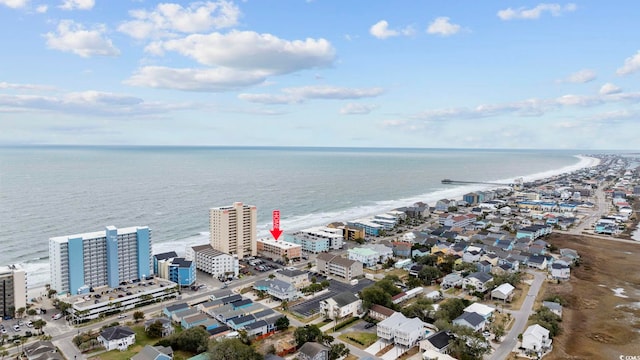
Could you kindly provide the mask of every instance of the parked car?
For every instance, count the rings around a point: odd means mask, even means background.
[[[374,323],[368,323],[363,327],[366,329],[372,328],[373,327],[377,325]]]
[[[58,314],[54,314],[52,317],[53,320],[57,320],[61,318],[62,318],[62,314],[60,313],[56,313]]]
[[[117,318],[119,319],[123,319],[127,317],[127,315],[123,314],[119,314]]]
[[[30,321],[29,320],[26,324],[27,327],[31,328],[33,327],[33,323]]]
[[[14,324],[13,329],[15,332],[19,332],[20,331],[20,327],[19,325],[15,325]]]

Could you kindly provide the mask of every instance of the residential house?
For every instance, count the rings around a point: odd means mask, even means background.
[[[151,325],[157,322],[159,322],[162,326],[162,337],[165,337],[170,335],[174,333],[174,328],[172,324],[170,319],[162,318],[151,318],[153,319],[146,320],[144,323],[145,333]]]
[[[268,323],[264,320],[258,320],[254,322],[246,324],[242,327],[247,331],[247,336],[257,336],[266,334],[269,332],[268,327],[269,329]]]
[[[101,331],[97,339],[100,344],[105,347],[106,350],[109,351],[116,349],[123,351],[127,350],[127,348],[135,343],[135,332],[128,327],[122,326],[114,326],[105,329]]]
[[[406,318],[403,314],[396,312],[388,318],[382,321],[377,324],[377,333],[378,337],[402,346],[409,347],[414,346],[417,342],[423,338],[426,333],[425,328],[426,324],[417,318]]]
[[[469,327],[475,331],[483,330],[486,324],[486,319],[481,315],[474,312],[464,312],[463,314],[454,319],[452,323],[456,325]]]
[[[293,284],[280,280],[276,279],[272,279],[269,283],[269,288],[267,291],[269,295],[277,299],[285,301],[289,301],[294,300],[298,298],[300,294]]]
[[[189,305],[186,303],[179,303],[177,304],[171,305],[163,309],[163,313],[166,317],[171,318],[173,317],[174,313],[176,313],[185,310],[189,308]]]
[[[186,317],[182,318],[180,323],[183,329],[189,329],[193,327],[197,326],[206,322],[211,318],[205,314],[201,313],[199,313]]]
[[[316,265],[318,272],[334,277],[338,280],[345,281],[349,281],[358,277],[363,276],[363,265],[361,262],[344,258],[340,256],[327,253],[321,253],[316,258]]]
[[[493,307],[476,302],[464,308],[464,312],[471,312],[476,313],[482,316],[485,320],[489,320],[495,310]]]
[[[379,262],[384,262],[389,258],[393,256],[393,251],[391,247],[386,246],[382,244],[370,244],[360,247],[356,247],[348,250],[348,258],[351,260],[359,261],[365,266],[370,267],[374,266]]]
[[[362,300],[360,299],[351,292],[342,292],[330,298],[320,301],[320,313],[324,315],[327,318],[334,320],[344,318],[350,316],[358,316],[362,311]]]
[[[548,264],[545,256],[535,254],[530,256],[529,257],[527,261],[527,266],[531,268],[534,268],[542,270],[546,269]]]
[[[554,262],[551,266],[551,276],[553,279],[560,280],[568,280],[570,277],[570,267],[567,265],[563,263],[559,262]]]
[[[32,343],[26,344],[23,345],[23,354],[26,356],[27,360],[63,360],[64,358],[61,353],[59,353],[55,345],[49,341],[45,341],[39,340]]]
[[[420,342],[420,350],[426,351],[429,350],[433,350],[441,354],[445,354],[448,352],[448,348],[451,341],[456,338],[450,333],[446,331],[440,331],[431,335],[424,340]]]
[[[528,327],[525,331],[522,336],[522,343],[521,347],[528,351],[536,354],[541,355],[545,353],[551,349],[552,340],[549,336],[549,330],[537,324],[535,324]]]
[[[397,257],[411,258],[411,252],[412,244],[407,242],[398,241],[394,241],[392,242],[393,248],[392,246],[393,255]]]
[[[575,261],[580,258],[577,251],[573,249],[563,248],[564,249],[560,249],[560,253],[561,257],[566,257],[570,258],[574,261]]]
[[[453,273],[446,275],[442,280],[441,285],[442,289],[448,289],[454,287],[462,286],[464,281],[462,276],[458,273]]]
[[[559,316],[560,317],[562,317],[562,312],[563,308],[561,304],[555,302],[547,301],[543,301],[542,306],[547,308],[553,313]]]
[[[488,287],[493,280],[493,277],[489,273],[481,272],[475,272],[470,274],[463,279],[462,289],[473,289],[473,291],[484,292],[488,290]]]
[[[492,290],[491,295],[491,299],[496,299],[503,300],[503,302],[510,302],[514,294],[514,290],[515,290],[514,286],[508,283],[505,283]]]
[[[329,348],[321,344],[314,342],[305,342],[300,348],[298,354],[298,358],[301,360],[329,360]]]
[[[462,256],[462,261],[468,263],[475,263],[479,261],[481,255],[481,251],[473,249],[474,250],[469,251],[465,251],[463,255]]]
[[[166,347],[160,345],[156,346],[146,345],[139,353],[130,358],[133,360],[169,360],[173,359],[173,350],[170,346]]]
[[[375,320],[379,321],[383,321],[391,316],[395,313],[397,313],[395,311],[386,307],[376,304],[375,304],[370,307],[368,314],[368,316]]]
[[[292,284],[296,289],[300,289],[309,285],[310,284],[308,272],[299,270],[294,268],[286,268],[279,271],[275,272],[275,279],[281,280]]]
[[[490,273],[492,268],[492,264],[489,262],[485,260],[481,261],[476,264],[476,268],[478,272]]]

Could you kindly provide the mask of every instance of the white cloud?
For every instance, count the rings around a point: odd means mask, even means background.
[[[199,63],[210,66],[218,66],[246,70],[259,70],[274,74],[283,74],[305,69],[331,66],[335,57],[335,51],[330,42],[324,39],[284,40],[270,34],[260,34],[250,31],[234,31],[225,34],[213,33],[207,35],[193,34],[184,38],[153,43],[147,50],[156,53],[164,51],[174,51],[194,59]]]
[[[377,38],[381,39],[385,39],[391,37],[399,35],[398,31],[388,29],[388,22],[384,20],[382,20],[370,27],[370,34]]]
[[[40,5],[36,7],[36,12],[39,13],[46,13],[48,10],[48,5]]]
[[[93,8],[95,4],[95,0],[64,0],[62,4],[60,6],[61,9],[68,10],[73,10],[77,9],[82,10],[89,10]]]
[[[25,7],[29,2],[29,0],[0,0],[0,5],[4,5],[10,8],[16,9]]]
[[[339,110],[340,114],[347,115],[361,115],[368,114],[379,106],[371,104],[348,103]]]
[[[370,27],[369,31],[371,35],[379,39],[384,39],[401,35],[410,36],[414,34],[415,30],[410,26],[404,28],[400,30],[395,30],[389,29],[389,23],[385,20],[381,20],[375,24]]]
[[[580,95],[568,94],[556,98],[544,99],[531,99],[508,103],[479,105],[474,108],[463,107],[428,110],[411,116],[410,118],[429,121],[440,121],[470,119],[477,119],[507,115],[522,116],[540,116],[551,111],[572,107],[587,108],[610,103],[628,102],[636,104],[640,102],[640,92],[633,93],[616,93],[593,95]]]
[[[569,12],[574,12],[577,8],[576,4],[570,3],[564,6],[554,3],[541,3],[533,8],[528,9],[523,7],[516,9],[509,8],[498,11],[497,15],[500,19],[505,20],[524,19],[531,20],[540,18],[545,11],[555,17],[560,16],[564,13]]]
[[[600,88],[599,93],[602,95],[607,95],[619,93],[623,90],[621,88],[611,83],[606,83]]]
[[[84,116],[141,116],[153,114],[161,114],[169,111],[186,109],[193,106],[192,104],[163,104],[147,102],[135,96],[90,90],[89,91],[65,93],[59,96],[19,95],[12,95],[0,94],[0,111],[5,110],[13,112],[26,110],[51,111],[69,114],[80,114]]]
[[[626,59],[624,65],[618,69],[617,68],[616,74],[621,76],[624,75],[628,75],[640,70],[640,52],[639,50],[636,54]]]
[[[0,89],[18,90],[37,91],[43,91],[54,90],[55,88],[51,86],[34,84],[21,84],[4,82],[0,82]]]
[[[595,80],[597,76],[596,72],[592,70],[588,69],[584,69],[569,75],[568,77],[560,81],[562,82],[577,83],[586,83]]]
[[[128,85],[182,90],[189,91],[198,91],[221,92],[239,89],[264,82],[268,74],[260,71],[239,71],[228,68],[202,69],[180,69],[157,66],[147,66],[140,69],[128,79],[124,83]]]
[[[71,20],[63,20],[58,25],[57,32],[50,32],[44,35],[46,37],[48,47],[54,49],[66,52],[70,52],[82,57],[101,56],[118,56],[121,52],[113,45],[112,41],[104,36],[106,29],[103,25],[99,25],[90,30],[84,28],[84,26]]]
[[[431,23],[427,29],[427,33],[439,35],[444,36],[448,36],[453,35],[457,33],[461,30],[461,26],[456,24],[451,23],[449,17],[438,17]]]
[[[129,14],[133,20],[122,23],[118,30],[136,39],[157,38],[173,36],[177,33],[186,33],[203,32],[213,29],[226,28],[237,25],[241,13],[237,6],[231,2],[224,0],[218,1],[194,2],[185,7],[175,3],[159,3],[154,10],[150,11],[139,9],[130,11]]]
[[[347,88],[322,85],[310,86],[282,89],[283,94],[240,94],[238,98],[251,102],[265,104],[287,104],[300,103],[310,99],[356,99],[374,97],[381,95],[385,90],[377,87],[371,88]]]
[[[388,120],[384,120],[381,124],[385,127],[399,127],[404,126],[409,124],[410,123],[406,120],[400,119],[392,119]]]

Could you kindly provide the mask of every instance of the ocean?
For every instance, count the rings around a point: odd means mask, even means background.
[[[48,241],[50,237],[102,230],[107,225],[122,227],[148,225],[152,230],[154,252],[175,251],[183,253],[186,246],[208,242],[208,209],[238,201],[258,206],[258,236],[269,236],[272,209],[281,210],[281,228],[286,232],[337,221],[346,221],[422,201],[433,205],[440,198],[459,198],[466,192],[488,187],[480,185],[451,186],[441,184],[441,179],[511,182],[519,175],[531,180],[592,165],[592,158],[579,157],[576,151],[326,148],[179,147],[0,147],[0,265],[20,263],[28,270],[28,287],[41,286],[49,280]]]

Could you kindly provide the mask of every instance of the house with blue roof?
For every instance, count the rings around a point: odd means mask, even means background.
[[[231,303],[233,307],[234,311],[235,310],[241,309],[249,307],[253,304],[253,301],[249,299],[242,299],[242,300]]]
[[[188,309],[189,309],[189,305],[186,303],[179,303],[163,308],[163,313],[166,317],[171,318],[172,318],[175,313],[178,312]]]
[[[247,325],[256,322],[255,316],[251,315],[247,315],[245,316],[240,316],[229,320],[225,323],[234,330],[238,330]]]

